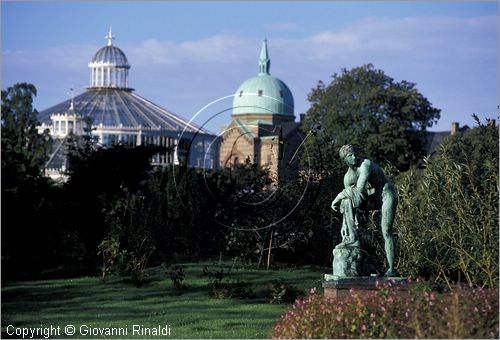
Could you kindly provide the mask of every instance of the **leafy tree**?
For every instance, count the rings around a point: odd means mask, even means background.
[[[402,170],[408,169],[410,165],[415,163],[425,155],[424,148],[426,141],[426,128],[430,127],[440,118],[440,110],[433,107],[429,101],[416,89],[415,84],[406,81],[396,82],[382,71],[375,69],[373,65],[369,64],[348,70],[343,69],[341,74],[334,74],[331,82],[327,87],[321,80],[309,95],[308,99],[311,103],[303,127],[306,131],[314,123],[319,123],[322,129],[316,138],[323,148],[322,159],[326,166],[331,166],[335,163],[339,148],[345,144],[355,144],[362,148],[370,158],[380,163],[390,163]],[[309,139],[308,144],[313,143],[313,139]]]
[[[69,167],[65,173],[71,177],[78,169],[85,167],[85,165],[102,146],[98,145],[99,140],[98,136],[92,134],[92,131],[96,129],[91,127],[93,119],[89,116],[87,116],[82,119],[84,124],[84,135],[75,135],[71,130],[66,140],[66,155]]]
[[[152,146],[144,146],[132,148],[120,144],[107,148],[98,148],[94,146],[94,141],[90,140],[83,142],[74,136],[72,143],[74,147],[70,152],[67,172],[69,179],[64,186],[66,205],[59,213],[72,223],[66,227],[75,231],[79,240],[86,246],[85,267],[95,269],[97,252],[99,243],[102,242],[108,231],[106,220],[109,206],[123,202],[129,203],[123,195],[135,195],[141,188],[143,182],[148,180],[151,169],[150,158],[159,149]]]
[[[50,139],[47,131],[39,135],[37,129],[38,123],[37,112],[33,107],[33,98],[36,94],[36,89],[34,85],[25,83],[19,83],[1,92],[2,110],[1,136],[2,176],[2,270],[8,278],[11,274],[19,275],[40,271],[44,265],[49,263],[56,248],[50,248],[52,244],[50,235],[56,233],[55,225],[49,225],[44,228],[39,228],[46,220],[48,212],[51,208],[49,200],[57,189],[51,188],[49,180],[43,176],[43,167],[47,159],[50,146]]]
[[[37,178],[42,176],[44,165],[48,158],[48,153],[50,146],[50,138],[47,130],[39,134],[37,128],[39,124],[37,117],[38,112],[33,107],[33,98],[37,92],[34,85],[26,83],[19,83],[1,92],[2,109],[1,117],[2,121],[1,130],[2,134],[1,139],[2,171],[2,187],[14,190],[17,185],[26,180]]]

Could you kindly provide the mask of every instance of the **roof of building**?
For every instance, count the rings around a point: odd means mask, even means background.
[[[467,133],[470,129],[468,125],[464,125],[464,126],[459,128],[457,123],[452,123],[452,131],[441,131],[437,132],[431,131],[427,131],[427,141],[424,147],[427,155],[433,155],[437,150],[440,145],[444,142],[445,138],[449,137],[455,133]],[[456,129],[457,130],[453,131],[453,125],[456,124]]]
[[[113,46],[112,41],[114,39],[111,28],[106,37],[108,41],[107,45],[99,49],[95,54],[90,63],[100,63],[105,64],[112,65],[116,67],[122,67],[129,68],[128,60],[124,52],[120,48]]]
[[[59,139],[52,139],[51,149],[50,156],[45,166],[48,169],[60,169],[66,166],[67,158],[66,156],[67,150],[66,142],[67,144],[67,138],[63,138]]]
[[[263,41],[259,61],[259,71],[258,75],[243,82],[236,91],[233,101],[233,115],[250,114],[267,114],[294,115],[294,101],[292,93],[286,84],[281,80],[270,75],[270,61],[267,48],[267,41]]]
[[[433,154],[444,140],[447,136],[450,136],[450,131],[444,131],[438,132],[428,131],[427,134],[427,142],[424,148],[426,150],[426,154],[429,155]]]
[[[156,128],[197,133],[211,134],[211,132],[196,125],[136,94],[133,91],[124,89],[102,88],[98,89],[92,88],[72,99],[69,99],[40,112],[38,118],[41,123],[51,124],[51,115],[58,113],[65,113],[71,105],[73,99],[73,109],[84,117],[91,117],[93,126],[101,125],[118,127],[119,126],[127,127]]]
[[[114,65],[118,67],[129,67],[128,61],[126,56],[124,52],[119,48],[115,46],[106,46],[99,49],[94,56],[91,61],[91,63],[97,63],[110,64]]]
[[[176,132],[199,133],[213,136],[211,132],[136,94],[128,86],[128,70],[130,66],[124,52],[112,43],[113,38],[111,28],[106,37],[108,44],[98,50],[89,64],[92,78],[89,88],[84,93],[48,108],[40,112],[38,118],[40,122],[48,125],[52,124],[51,115],[56,114],[64,114],[79,113],[83,118],[90,117],[94,127],[102,126],[106,128],[118,129],[122,128],[143,129],[158,129]],[[115,84],[113,76],[119,75],[111,72],[118,68],[124,68],[121,81]]]

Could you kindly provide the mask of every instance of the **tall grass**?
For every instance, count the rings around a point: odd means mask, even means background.
[[[396,229],[399,240],[399,260],[396,266],[401,273],[416,276],[423,276],[450,286],[459,281],[478,286],[498,286],[499,270],[499,243],[498,136],[494,139],[494,134],[498,134],[498,128],[487,126],[480,126],[474,138],[465,136],[452,139],[442,144],[437,157],[425,160],[425,169],[421,171],[411,171],[404,175],[398,186],[399,201]],[[487,143],[488,133],[492,142]]]

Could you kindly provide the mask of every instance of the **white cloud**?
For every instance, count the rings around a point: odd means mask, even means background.
[[[42,49],[24,50],[6,50],[2,52],[3,60],[3,65],[18,65],[49,67],[60,67],[61,70],[68,69],[77,69],[82,67],[82,65],[87,65],[99,47],[96,45],[79,45],[75,44],[58,47],[54,47]]]
[[[368,55],[374,53],[387,56],[394,53],[411,57],[430,56],[447,56],[453,53],[455,57],[466,54],[497,54],[499,45],[487,43],[484,36],[498,31],[498,16],[492,16],[474,18],[436,17],[410,17],[393,19],[370,17],[338,31],[322,31],[303,38],[291,38],[269,37],[269,45],[271,57],[276,53],[285,55],[289,60],[299,64],[313,60],[325,60],[338,58],[349,59],[353,56]],[[231,63],[240,64],[257,59],[260,46],[260,39],[234,35],[214,35],[203,39],[178,42],[171,40],[146,39],[138,45],[121,47],[127,55],[132,65],[148,65],[205,64],[209,63],[214,65]],[[49,65],[59,65],[63,68],[79,68],[87,64],[99,46],[95,45],[70,45],[61,47],[33,50],[3,51],[4,64]],[[294,23],[277,23],[275,28],[294,27]]]
[[[340,31],[327,31],[316,34],[296,42],[296,48],[307,52],[307,57],[313,60],[323,60],[336,57],[340,55],[347,59],[350,54],[358,54],[378,53],[386,55],[393,53],[406,56],[448,56],[461,57],[457,54],[467,55],[479,52],[491,54],[498,52],[498,47],[487,43],[484,36],[493,32],[498,29],[498,17],[494,16],[475,18],[437,17],[410,17],[393,19],[379,18],[367,18]]]
[[[128,48],[127,53],[134,62],[138,64],[156,64],[161,65],[190,63],[213,63],[218,64],[235,63],[239,63],[255,53],[253,46],[248,43],[250,39],[236,36],[226,35],[216,35],[203,39],[180,42],[168,41],[159,41],[156,39],[149,39],[144,41],[138,46]]]
[[[348,68],[370,62],[397,80],[405,79],[417,83],[423,94],[443,110],[443,119],[448,103],[452,102],[463,107],[474,98],[486,91],[498,90],[498,16],[485,16],[474,18],[442,17],[366,18],[339,30],[325,30],[300,38],[280,37],[279,24],[274,27],[276,34],[268,37],[270,55],[272,62],[271,73],[283,79],[290,87],[294,94],[297,112],[305,112],[308,106],[306,95],[319,79],[327,81],[330,75],[344,67]],[[257,73],[257,63],[262,39],[243,35],[218,34],[195,40],[182,41],[147,39],[136,45],[119,46],[126,54],[132,67],[131,74],[131,85],[147,98],[149,91],[165,91],[166,105],[175,111],[194,112],[207,103],[197,103],[195,98],[207,98],[211,100],[231,93],[246,77]],[[3,51],[3,79],[10,83],[10,79],[32,79],[37,85],[72,77],[71,74],[84,74],[82,82],[87,82],[87,64],[100,46],[94,45],[71,45],[54,48],[18,51]],[[176,101],[176,89],[193,95],[193,100]],[[41,80],[34,79],[33,67],[39,68]],[[67,87],[75,83],[73,77]],[[495,108],[498,103],[489,103]],[[280,28],[287,28],[284,22]]]

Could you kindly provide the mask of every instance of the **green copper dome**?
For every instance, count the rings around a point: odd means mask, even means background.
[[[279,79],[271,76],[269,72],[270,66],[270,60],[268,56],[267,43],[265,40],[262,45],[259,62],[259,71],[258,75],[247,80],[240,85],[235,94],[233,101],[233,115],[254,114],[274,114],[294,116],[294,101],[292,93],[286,84]]]

